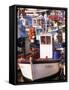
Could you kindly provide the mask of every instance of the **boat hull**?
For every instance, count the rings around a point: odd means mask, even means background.
[[[58,73],[60,68],[59,67],[59,62],[55,62],[57,63],[41,63],[37,64],[39,63],[34,64],[26,63],[28,64],[24,63],[19,63],[19,66],[21,70],[23,76],[33,81],[39,79],[40,79],[51,76],[57,73],[57,71]]]

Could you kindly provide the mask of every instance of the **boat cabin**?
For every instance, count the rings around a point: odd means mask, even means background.
[[[53,48],[52,41],[52,34],[48,33],[49,34],[41,34],[40,37],[40,58],[52,58],[53,53],[52,46]]]

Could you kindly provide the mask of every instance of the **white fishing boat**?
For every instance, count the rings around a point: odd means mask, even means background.
[[[18,64],[22,73],[24,77],[33,81],[39,79],[51,76],[57,73],[58,73],[60,68],[59,67],[59,61],[61,60],[58,60],[52,59],[53,50],[52,49],[52,35],[50,34],[46,34],[42,35],[41,33],[40,38],[40,58],[36,60],[32,61],[30,57],[30,60],[26,61],[28,60],[22,61],[24,62],[18,63]]]

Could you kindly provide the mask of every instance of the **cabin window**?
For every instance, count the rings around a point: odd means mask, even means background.
[[[47,44],[51,44],[51,37],[50,36],[46,36],[45,39],[46,40],[45,43]]]
[[[51,44],[51,37],[49,36],[41,36],[41,44]]]
[[[41,36],[41,44],[45,44],[45,36]]]

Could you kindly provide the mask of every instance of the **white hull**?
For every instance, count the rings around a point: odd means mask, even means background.
[[[19,63],[19,66],[24,77],[25,77],[33,81],[34,80],[40,79],[46,77],[56,74],[59,70],[59,63],[57,62],[55,63],[47,63],[33,64],[28,64],[24,63],[26,64],[22,63]]]

